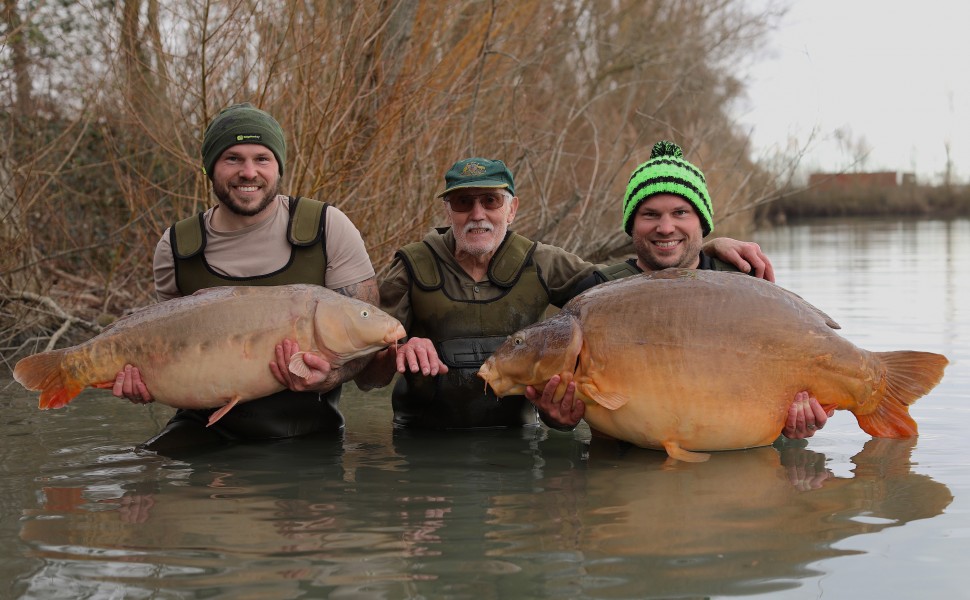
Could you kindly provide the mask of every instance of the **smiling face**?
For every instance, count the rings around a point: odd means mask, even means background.
[[[680,196],[665,193],[652,196],[639,205],[634,215],[632,231],[633,244],[637,255],[637,263],[640,268],[647,272],[673,267],[694,268],[698,266],[703,237],[703,232],[700,219],[692,204]]]
[[[213,191],[221,204],[234,214],[244,217],[251,217],[259,214],[271,203],[278,193],[280,180],[280,171],[278,161],[270,149],[260,144],[237,144],[226,149],[215,162],[212,175]]]
[[[504,239],[509,226],[513,221],[519,200],[503,189],[483,188],[463,188],[451,192],[444,198],[446,209],[456,241],[456,256],[460,261],[463,256],[486,258],[492,255]]]

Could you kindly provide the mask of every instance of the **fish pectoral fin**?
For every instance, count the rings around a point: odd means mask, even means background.
[[[293,374],[304,379],[308,378],[310,374],[310,368],[306,364],[303,357],[306,353],[301,351],[294,354],[291,358],[288,364],[288,370]]]
[[[601,392],[597,386],[591,382],[581,382],[577,381],[577,389],[584,395],[605,408],[609,410],[616,410],[625,405],[628,401],[627,397],[614,392]]]
[[[206,426],[208,427],[214,424],[229,412],[241,399],[241,397],[237,395],[230,400],[231,401],[219,409],[210,416]]]
[[[669,457],[680,461],[697,463],[701,462],[705,462],[712,456],[708,453],[694,452],[681,448],[676,441],[664,441],[663,445]]]

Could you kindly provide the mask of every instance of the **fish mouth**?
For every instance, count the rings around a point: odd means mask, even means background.
[[[397,344],[398,340],[403,339],[407,335],[403,325],[398,324],[396,328],[386,334],[383,340],[388,346]]]
[[[525,386],[516,383],[501,376],[496,374],[487,361],[477,372],[477,376],[484,380],[487,387],[491,388],[494,394],[498,397],[513,395],[525,394]]]

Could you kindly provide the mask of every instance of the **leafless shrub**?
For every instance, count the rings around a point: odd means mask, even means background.
[[[516,230],[599,261],[624,248],[629,239],[620,231],[620,205],[627,178],[659,139],[674,139],[706,174],[715,201],[719,232],[742,231],[750,218],[749,205],[769,183],[748,158],[747,144],[728,116],[730,105],[744,89],[732,75],[732,60],[752,49],[772,22],[769,14],[748,14],[739,0],[572,0],[564,2],[488,0],[288,1],[128,0],[115,3],[76,3],[71,26],[97,33],[88,37],[64,34],[74,45],[56,47],[64,60],[40,64],[17,31],[58,29],[11,1],[3,15],[8,52],[0,56],[13,67],[0,89],[8,106],[0,176],[3,256],[0,271],[0,348],[9,353],[29,338],[49,338],[64,320],[32,308],[21,292],[51,298],[67,313],[90,324],[152,301],[151,255],[163,228],[208,206],[208,187],[197,155],[204,126],[223,106],[247,100],[275,114],[288,134],[285,191],[329,201],[349,214],[362,231],[379,272],[400,245],[415,240],[439,220],[441,175],[455,160],[472,155],[503,159],[514,170],[521,206]]]

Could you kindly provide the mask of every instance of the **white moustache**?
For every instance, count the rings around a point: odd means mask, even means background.
[[[487,221],[481,221],[479,222],[470,222],[465,225],[463,229],[464,233],[467,233],[474,229],[483,229],[487,231],[492,231],[493,227],[491,223]]]

